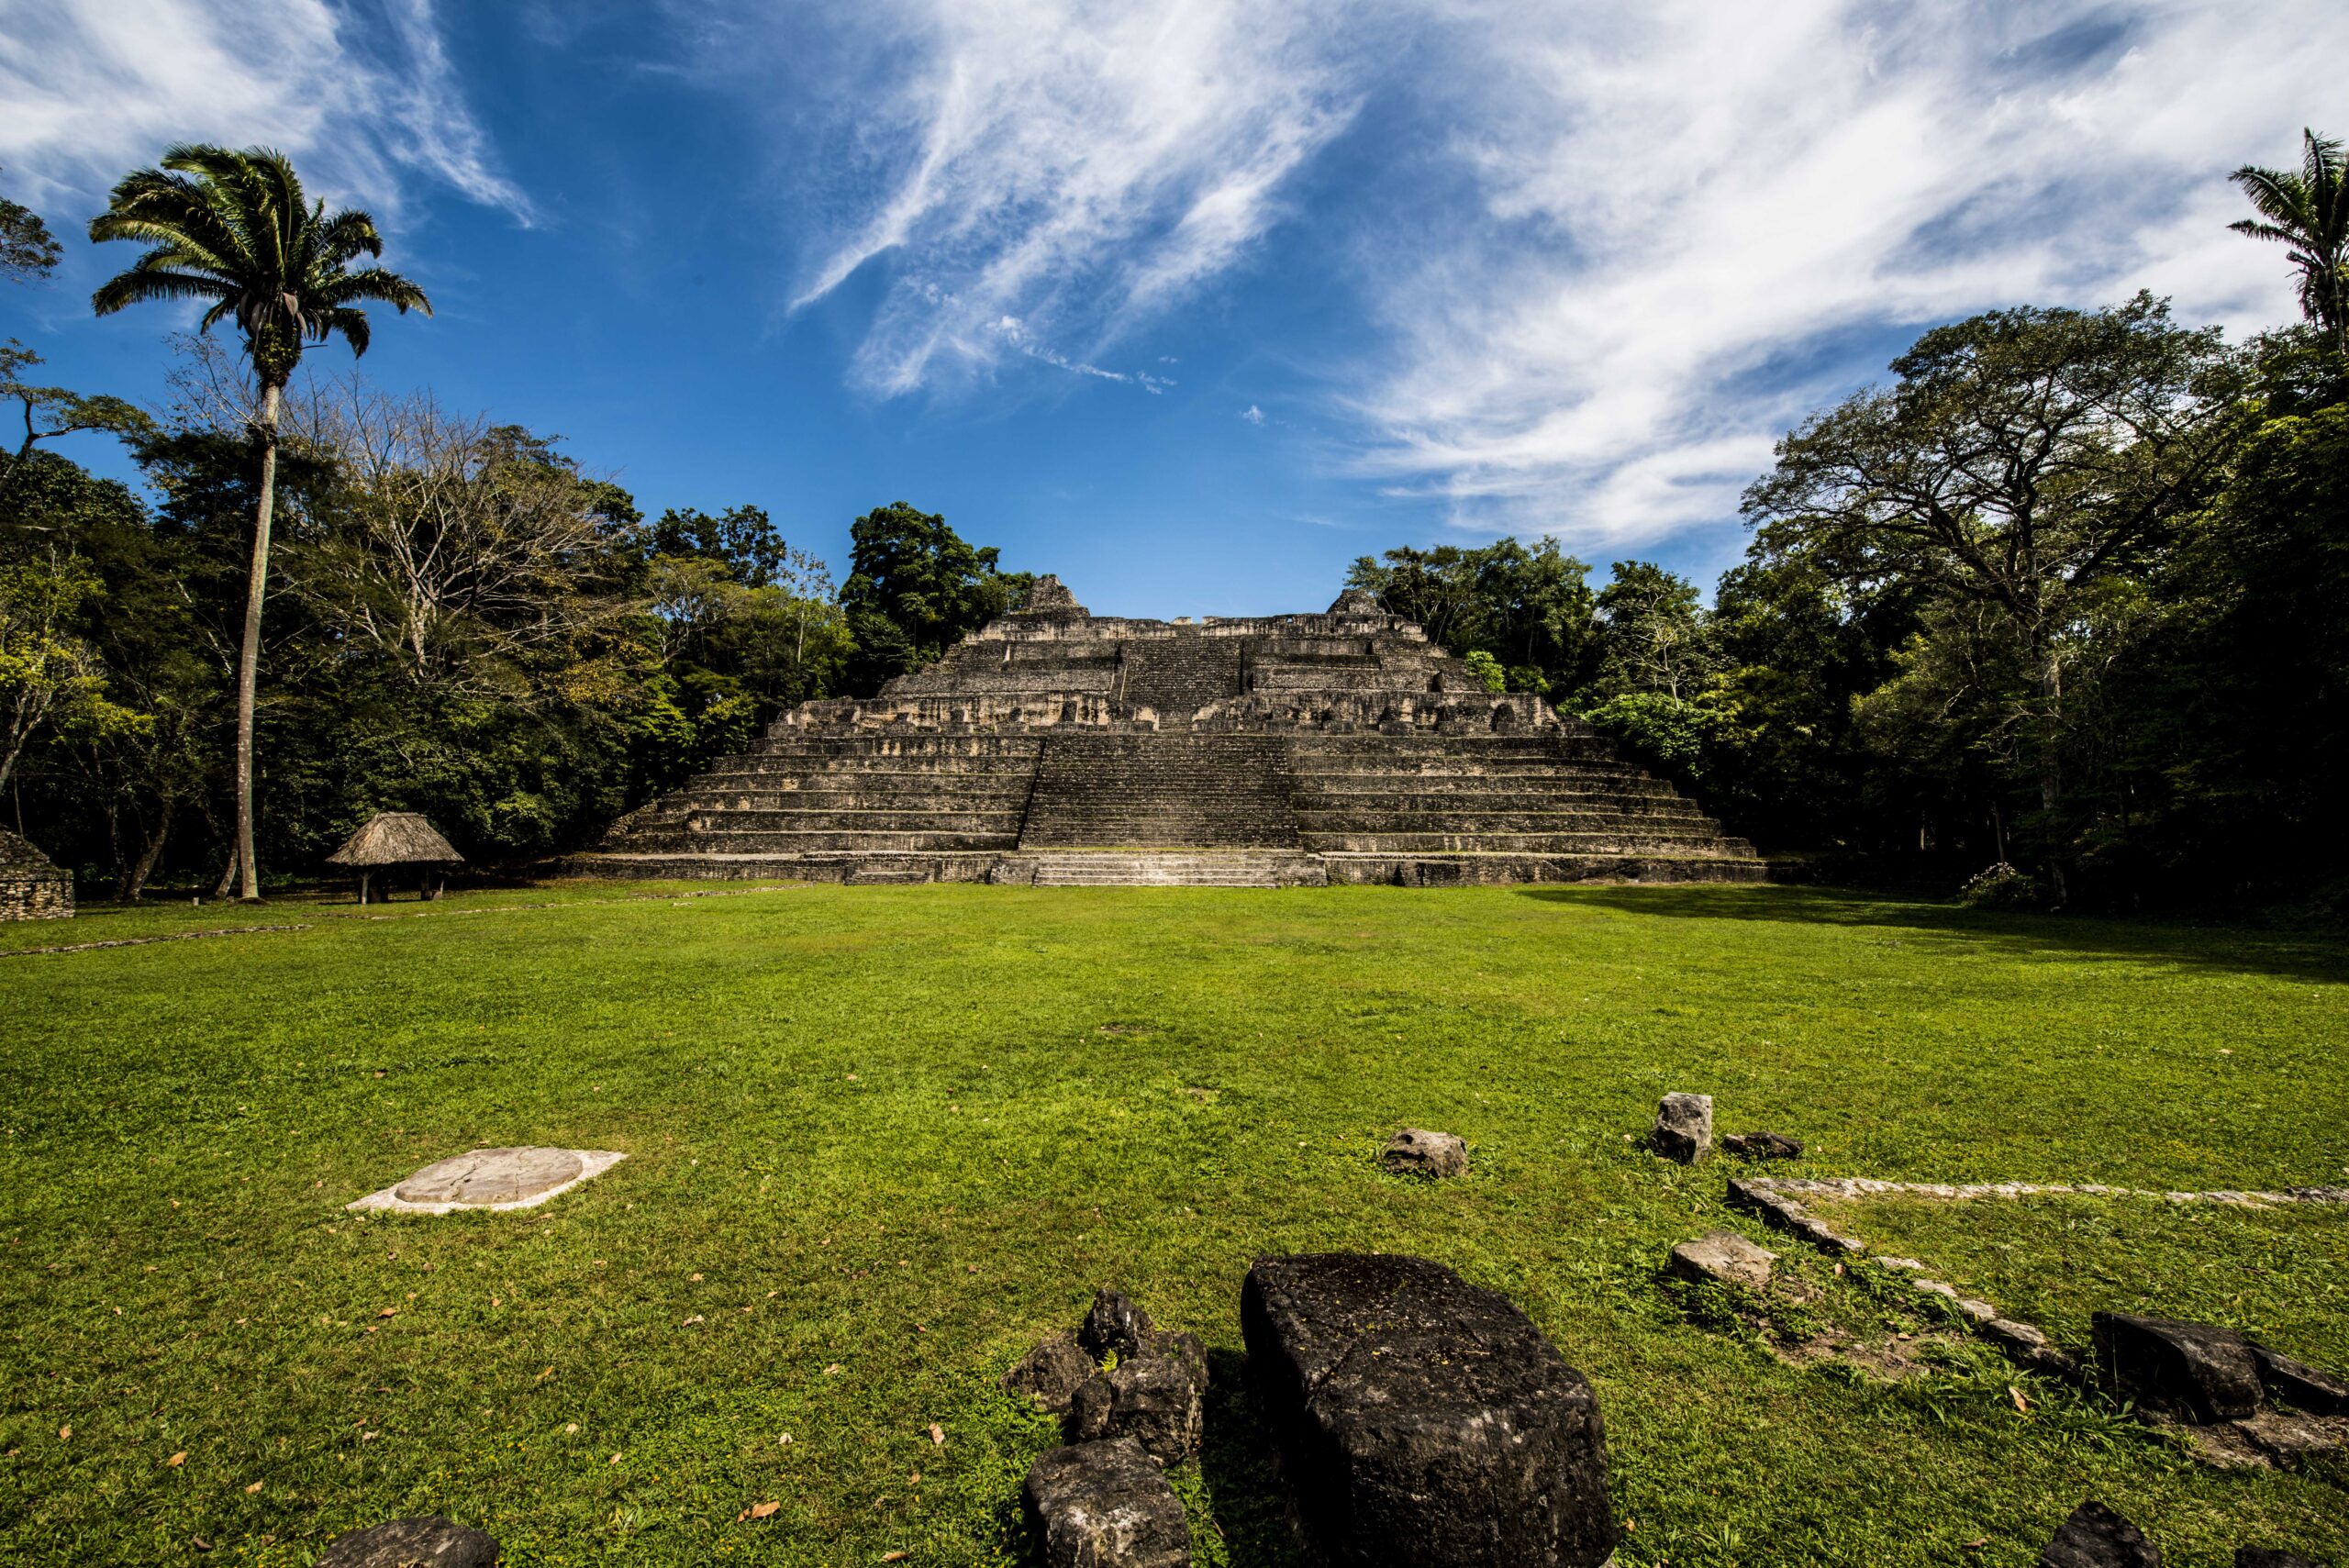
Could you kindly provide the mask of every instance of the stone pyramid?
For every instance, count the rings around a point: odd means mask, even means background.
[[[1756,854],[1664,783],[1619,758],[1606,740],[1531,695],[1487,693],[1464,662],[1354,589],[1320,614],[1159,620],[1090,616],[1057,578],[1046,576],[1025,604],[870,699],[808,702],[774,722],[759,743],[619,821],[575,869],[617,875],[910,882],[1278,884],[1359,882],[1416,885],[1589,880],[1751,881],[1763,874]]]

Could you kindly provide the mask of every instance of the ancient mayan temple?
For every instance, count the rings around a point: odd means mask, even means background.
[[[890,682],[875,699],[809,702],[775,722],[750,753],[722,760],[681,789],[621,819],[579,869],[626,876],[791,877],[864,883],[986,880],[1000,883],[1284,884],[1358,882],[1433,884],[1617,879],[1699,881],[1759,879],[1757,856],[1666,784],[1618,758],[1607,741],[1532,695],[1492,694],[1418,626],[1381,611],[1368,594],[1349,590],[1325,614],[1168,621],[1091,617],[1055,577],[1043,578],[1023,607],[964,639],[935,664]]]

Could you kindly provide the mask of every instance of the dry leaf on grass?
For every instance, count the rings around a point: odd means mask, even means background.
[[[934,1446],[942,1445],[945,1440],[945,1435],[941,1425],[932,1422],[928,1429],[930,1439]]]
[[[257,1494],[262,1490],[263,1482],[257,1481],[247,1485],[243,1490],[249,1495]]]
[[[395,1317],[400,1309],[396,1307],[388,1307],[380,1310],[376,1316],[380,1318],[388,1318]]]
[[[2007,1391],[2013,1405],[2019,1413],[2027,1413],[2030,1407],[2030,1401],[2018,1386],[2009,1385]]]
[[[177,1467],[182,1465],[187,1457],[186,1451],[180,1451],[171,1455],[165,1462],[165,1467]]]
[[[60,1440],[70,1440],[72,1434],[72,1429],[70,1426],[61,1426],[58,1430],[58,1436]]]

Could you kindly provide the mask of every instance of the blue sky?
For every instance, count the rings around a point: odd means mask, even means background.
[[[2349,129],[2349,6],[2321,3],[1938,5],[1531,0],[1337,5],[1310,0],[862,0],[857,6],[556,0],[0,0],[0,191],[43,212],[69,246],[57,281],[0,289],[0,329],[49,357],[54,381],[160,400],[170,316],[88,317],[88,291],[133,253],[79,238],[110,181],[178,138],[284,147],[322,195],[377,212],[393,264],[429,288],[438,317],[380,323],[364,373],[391,388],[429,384],[451,406],[557,433],[648,508],[756,503],[843,573],[852,517],[894,499],[938,511],[1014,569],[1057,570],[1096,611],[1163,615],[1319,608],[1354,556],[1389,547],[1549,533],[1595,564],[1639,554],[1709,582],[1743,550],[1734,503],[1789,423],[1871,379],[1924,326],[2002,304],[2103,304],[2144,286],[2238,332],[2291,317],[2282,254],[2228,233],[2236,163],[2293,161],[2300,125]],[[74,455],[119,467],[95,440]]]

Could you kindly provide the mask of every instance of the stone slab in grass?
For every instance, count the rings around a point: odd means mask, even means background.
[[[1514,1304],[1429,1260],[1392,1255],[1323,1254],[1258,1258],[1242,1286],[1241,1329],[1299,1518],[1319,1562],[1368,1568],[1593,1568],[1609,1558],[1617,1538],[1609,1511],[1605,1438],[1596,1394]]]
[[[1393,1135],[1381,1156],[1386,1171],[1443,1179],[1464,1174],[1469,1167],[1465,1141],[1455,1134],[1421,1129],[1403,1129]]]
[[[534,1207],[599,1174],[627,1157],[622,1152],[538,1147],[503,1147],[476,1150],[430,1163],[402,1181],[348,1204],[348,1209],[435,1214],[473,1209],[507,1210]]]
[[[1776,1254],[1759,1246],[1740,1233],[1716,1229],[1695,1240],[1676,1245],[1672,1251],[1668,1266],[1674,1275],[1695,1282],[1739,1285],[1758,1291],[1768,1287]]]

